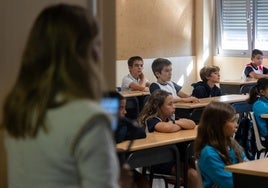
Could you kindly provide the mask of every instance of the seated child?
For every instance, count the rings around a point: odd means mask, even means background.
[[[174,107],[172,94],[164,90],[156,89],[151,95],[149,99],[141,112],[138,120],[140,125],[145,129],[146,129],[150,132],[158,131],[159,132],[168,133],[175,132],[179,131],[183,129],[194,129],[197,125],[191,120],[182,118],[178,120],[171,119],[175,111],[175,107]],[[157,165],[153,167],[156,172],[166,174],[175,174],[175,164],[166,163],[166,164]],[[188,168],[188,182],[190,188],[196,188],[200,186],[200,182],[198,182],[198,178],[196,170],[192,168]],[[179,144],[178,147],[179,150],[184,149],[182,145]],[[182,157],[184,151],[180,151]]]
[[[194,143],[195,149],[195,155],[198,161],[198,166],[200,170],[202,178],[203,186],[205,188],[217,187],[222,188],[233,188],[233,177],[231,172],[225,171],[225,166],[228,165],[237,163],[242,162],[247,160],[246,156],[242,148],[236,141],[233,136],[237,128],[237,121],[235,111],[230,104],[219,102],[213,101],[204,109],[198,128],[197,136]]]
[[[127,118],[125,116],[127,112],[126,111],[126,100],[122,95],[118,93],[118,95],[120,102],[119,116],[118,127],[116,131],[115,132],[115,137],[116,143],[123,142],[121,141],[127,140],[131,140],[135,139],[144,138],[146,137],[146,135],[145,131],[138,126],[134,124],[134,122]]]
[[[142,71],[143,71],[143,59],[139,56],[134,56],[130,58],[129,58],[128,62],[129,74],[123,78],[121,87],[121,91],[127,91],[131,90],[135,91],[149,91],[150,82],[147,80]]]
[[[243,76],[245,80],[250,78],[257,79],[265,77],[268,78],[268,69],[262,65],[263,61],[263,52],[257,49],[255,49],[252,51],[251,60],[252,62],[246,65],[245,69],[244,70],[244,74]]]
[[[220,73],[219,75],[220,68],[217,66],[213,66],[213,65],[211,66],[204,66],[200,71],[200,78],[203,80],[193,84],[192,85],[194,88],[192,94],[192,96],[194,96],[198,98],[204,98],[208,97],[221,96],[222,94],[221,89],[215,85],[220,82]]]
[[[197,97],[192,97],[181,90],[183,88],[182,87],[171,81],[172,73],[172,64],[168,59],[158,58],[159,59],[155,59],[152,64],[152,70],[156,78],[157,78],[157,82],[152,83],[150,86],[150,93],[152,93],[157,89],[161,89],[171,93],[173,97],[174,102],[199,102],[199,99],[195,98]]]
[[[267,119],[261,118],[262,113],[263,114],[267,114],[268,112],[268,78],[261,78],[259,79],[258,80],[256,86],[252,87],[250,91],[249,96],[248,102],[251,104],[253,104],[253,110],[256,121],[259,129],[260,135],[260,136],[265,138],[265,141],[264,139],[263,143],[268,149],[268,128]]]
[[[126,140],[132,140],[146,137],[146,134],[144,130],[139,127],[135,125],[134,125],[132,121],[125,117],[126,113],[127,113],[125,108],[126,106],[126,100],[120,93],[116,92],[109,92],[104,94],[104,96],[113,97],[119,99],[119,115],[118,126],[115,132],[115,139],[116,143],[119,143]],[[134,169],[130,169],[128,165],[125,162],[125,155],[119,152],[118,151],[118,156],[120,161],[121,167],[120,185],[129,185],[129,187],[150,188],[150,185],[149,181],[146,176],[143,175]],[[128,174],[131,172],[133,179],[133,181],[130,181],[131,179],[128,178]]]

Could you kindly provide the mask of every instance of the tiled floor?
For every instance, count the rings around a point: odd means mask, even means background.
[[[163,180],[159,179],[154,179],[153,184],[153,188],[165,188],[165,185]],[[170,184],[168,187],[169,188],[175,188],[173,187],[175,186]],[[180,187],[183,188],[183,186]]]

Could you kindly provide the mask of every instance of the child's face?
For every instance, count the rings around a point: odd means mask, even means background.
[[[172,116],[175,112],[175,107],[173,102],[173,98],[172,95],[168,95],[165,100],[163,104],[160,108],[160,109],[162,116],[166,117],[167,118]]]
[[[122,99],[124,100],[120,100],[120,104],[119,115],[121,117],[125,117],[126,113],[127,113],[126,110],[126,99]]]
[[[226,137],[232,137],[235,133],[237,129],[238,125],[237,124],[237,118],[234,114],[233,118],[227,121],[224,126],[224,133]]]
[[[254,56],[256,57],[251,58],[253,64],[255,64],[257,66],[261,65],[263,61],[263,56],[261,54],[257,54],[257,55]]]
[[[172,76],[172,66],[170,65],[168,66],[164,66],[160,73],[157,72],[156,75],[159,81],[164,82],[170,81]]]
[[[143,69],[143,62],[138,60],[136,60],[133,64],[132,66],[129,66],[129,70],[131,74],[134,78],[138,78],[140,74],[141,76]]]
[[[263,90],[260,90],[260,94],[265,97],[268,98],[268,88],[267,88]]]
[[[211,74],[208,78],[207,76],[208,81],[215,83],[219,83],[220,81],[220,73],[217,71],[212,73]]]

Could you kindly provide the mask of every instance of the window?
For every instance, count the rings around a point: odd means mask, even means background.
[[[251,55],[251,51],[256,48],[262,50],[267,57],[268,53],[268,0],[216,0],[216,55],[231,56],[245,56],[247,57]]]

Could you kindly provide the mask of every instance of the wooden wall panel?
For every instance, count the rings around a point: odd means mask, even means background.
[[[152,0],[148,1],[140,0],[131,1],[123,0],[117,0],[116,10],[117,32],[117,60],[127,59],[131,56],[135,55],[139,55],[145,58],[162,57],[192,56],[195,54],[194,41],[194,0]]]

